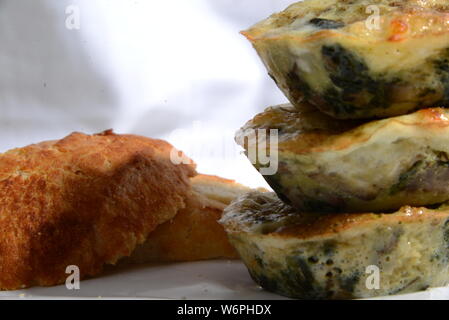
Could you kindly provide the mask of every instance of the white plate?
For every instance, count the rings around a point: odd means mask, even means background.
[[[33,288],[25,290],[10,292],[0,292],[0,298],[7,299],[107,299],[190,299],[206,300],[210,299],[231,300],[251,300],[255,299],[268,300],[277,300],[286,298],[263,291],[251,279],[244,265],[237,261],[210,261],[193,263],[146,265],[131,267],[124,267],[107,271],[103,276],[93,279],[82,281],[80,290],[70,291],[64,286],[48,288]],[[449,288],[438,288],[419,293],[400,296],[389,297],[386,299],[449,299]]]
[[[103,276],[93,279],[82,281],[80,285],[80,290],[70,291],[64,286],[60,286],[49,288],[34,288],[11,292],[0,292],[0,298],[32,298],[36,299],[49,298],[121,298],[154,299],[282,299],[281,297],[265,292],[255,285],[243,264],[237,261],[210,261],[204,262],[173,264],[144,265],[131,267],[124,267],[107,271]]]

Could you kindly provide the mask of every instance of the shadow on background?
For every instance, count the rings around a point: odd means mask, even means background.
[[[72,2],[44,0],[35,1],[23,0],[3,0],[0,4],[0,41],[2,48],[0,56],[0,133],[2,137],[0,146],[2,150],[45,139],[52,139],[64,136],[72,131],[81,130],[91,132],[100,131],[110,126],[112,109],[117,98],[105,77],[96,66],[86,48],[79,30],[67,30],[65,22],[67,17],[65,9]]]

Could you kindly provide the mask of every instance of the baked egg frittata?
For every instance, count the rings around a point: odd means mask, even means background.
[[[392,214],[313,214],[299,213],[278,199],[274,193],[253,192],[241,197],[225,210],[225,214],[221,221],[228,233],[230,241],[236,248],[254,280],[265,289],[291,298],[308,299],[341,299],[364,298],[408,293],[447,285],[449,281],[449,206],[442,206],[436,209],[405,207]]]
[[[294,105],[300,104],[304,99],[329,115],[340,119],[379,118],[401,115],[422,108],[449,106],[449,3],[445,0],[306,0],[292,5],[282,12],[273,15],[242,33],[251,41],[276,83]]]
[[[251,133],[274,129],[278,131],[277,155],[278,168],[274,175],[264,175],[267,181],[282,199],[302,212],[384,212],[390,210],[396,210],[405,205],[418,206],[439,204],[449,200],[449,109],[424,109],[408,115],[369,122],[338,120],[316,111],[313,107],[303,103],[296,108],[290,105],[285,105],[269,108],[249,122],[237,133],[236,140],[248,151],[263,147],[260,140],[246,139]],[[258,154],[270,152],[267,142],[267,150],[258,150]],[[255,165],[258,170],[265,166],[258,162]]]

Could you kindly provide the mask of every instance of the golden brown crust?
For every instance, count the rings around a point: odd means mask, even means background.
[[[252,42],[290,38],[298,42],[305,42],[314,41],[321,38],[338,37],[354,37],[365,38],[365,42],[369,40],[368,34],[369,30],[366,26],[366,20],[369,16],[364,11],[371,5],[376,5],[381,19],[381,26],[372,31],[377,42],[399,42],[410,39],[426,37],[433,35],[444,35],[448,31],[444,28],[440,28],[449,21],[447,13],[449,6],[445,0],[403,0],[399,1],[391,0],[382,0],[375,3],[368,0],[353,1],[339,0],[321,1],[300,1],[291,5],[284,11],[276,13],[247,30],[240,32]],[[298,26],[294,23],[311,17],[325,19],[336,20],[343,23],[342,32],[338,30],[315,30],[315,32],[298,32]]]
[[[124,263],[172,262],[181,262],[205,260],[222,258],[237,259],[237,254],[234,249],[229,243],[223,228],[216,222],[222,217],[222,210],[205,206],[204,208],[198,199],[192,198],[187,203],[187,207],[179,211],[174,219],[161,225],[153,232],[150,235],[145,243],[137,248],[129,259],[125,259]]]
[[[171,146],[165,142],[132,135],[116,135],[109,131],[91,136],[76,132],[59,141],[46,142],[10,151],[0,156],[0,265],[0,289],[12,290],[36,285],[47,286],[63,283],[67,277],[66,266],[78,265],[82,278],[98,274],[105,264],[115,264],[120,258],[130,255],[136,246],[145,241],[149,233],[159,225],[172,218],[180,209],[185,207],[185,200],[191,192],[189,178],[195,175],[194,165],[174,165],[170,160]]]
[[[343,214],[321,213],[323,214],[299,212],[283,202],[273,193],[250,192],[244,195],[227,207],[223,218],[221,222],[229,234],[250,233],[279,238],[292,238],[310,241],[315,240],[335,237],[346,231],[363,230],[367,228],[375,228],[379,226],[391,226],[401,224],[417,223],[422,221],[437,220],[449,217],[449,205],[443,205],[435,209],[430,208],[405,206],[393,213],[351,213]]]
[[[376,214],[372,213],[356,214],[328,214],[321,216],[316,216],[308,221],[304,221],[304,223],[289,227],[272,234],[273,236],[286,237],[294,236],[303,239],[309,239],[319,237],[335,236],[337,234],[347,230],[365,227],[374,227],[379,223],[386,225],[394,225],[400,223],[414,223],[430,219],[438,220],[442,217],[448,217],[449,210],[434,210],[423,207],[419,208],[415,207],[405,206],[396,212],[391,214]]]
[[[208,205],[222,210],[232,202],[236,198],[242,194],[249,192],[251,189],[233,180],[221,178],[221,177],[209,175],[204,175],[200,174],[191,179],[192,186],[196,193],[201,195],[204,200],[208,200]],[[260,189],[261,192],[265,192],[268,190]],[[211,204],[212,201],[216,204]]]
[[[236,140],[241,143],[248,136],[250,131],[261,129],[277,129],[279,133],[279,150],[298,154],[315,153],[330,151],[339,151],[353,147],[370,140],[376,139],[376,135],[399,125],[424,129],[437,135],[443,135],[449,126],[449,111],[444,108],[437,108],[423,109],[410,114],[381,120],[370,121],[334,119],[313,109],[310,105],[303,103],[295,108],[290,104],[267,108],[264,112],[257,115],[251,120],[237,133]]]
[[[123,263],[172,262],[180,262],[206,260],[222,258],[237,259],[238,255],[229,242],[223,227],[217,222],[222,216],[224,208],[239,195],[250,191],[250,189],[234,181],[214,176],[204,175],[199,175],[191,179],[192,186],[194,191],[188,200],[186,208],[182,209],[172,220],[161,225],[150,235],[145,243],[137,248],[130,258],[125,259]]]

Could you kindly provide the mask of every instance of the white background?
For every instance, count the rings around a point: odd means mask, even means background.
[[[265,185],[263,180],[240,153],[233,140],[235,131],[266,106],[287,102],[267,74],[264,67],[249,43],[239,32],[271,14],[286,7],[292,1],[280,0],[58,0],[0,0],[0,149],[3,151],[43,140],[61,138],[73,131],[96,133],[112,127],[117,133],[134,133],[167,140],[184,151],[198,163],[198,170],[204,173],[217,174],[254,186]],[[80,12],[80,30],[71,30],[66,27],[67,20],[74,22],[66,8],[74,4]]]

